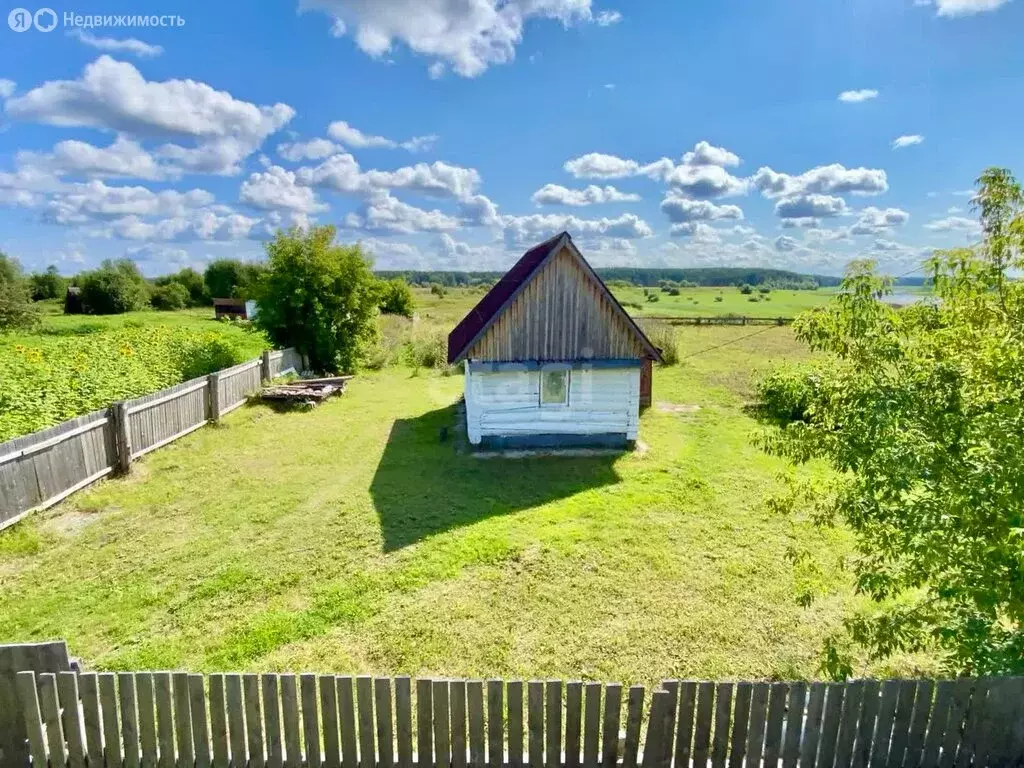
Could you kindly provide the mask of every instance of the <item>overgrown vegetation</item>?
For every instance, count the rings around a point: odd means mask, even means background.
[[[1024,267],[1024,191],[1008,171],[994,168],[983,172],[973,204],[980,215],[984,241],[975,248],[938,252],[928,261],[938,300],[897,310],[882,302],[893,281],[877,274],[871,262],[855,262],[848,270],[839,295],[826,307],[802,316],[795,325],[796,336],[813,350],[827,354],[827,363],[810,370],[778,372],[761,384],[762,400],[785,427],[765,433],[762,444],[770,453],[801,463],[820,458],[838,471],[828,482],[794,483],[788,493],[773,500],[773,506],[790,513],[808,509],[819,526],[847,525],[856,537],[858,556],[849,561],[858,591],[872,598],[871,606],[846,618],[845,631],[825,646],[828,671],[837,676],[850,674],[849,641],[867,648],[874,656],[937,649],[950,672],[958,674],[1019,674],[1024,671],[1024,365],[1024,284],[1011,276]]]
[[[31,328],[38,322],[38,313],[31,301],[29,284],[24,278],[19,263],[0,251],[0,333],[13,330]]]
[[[412,292],[408,283],[397,278],[386,281],[382,281],[379,288],[380,293],[379,308],[382,313],[396,315],[411,318],[413,314],[414,304]]]
[[[105,260],[98,269],[85,273],[79,277],[83,310],[88,314],[116,314],[140,310],[149,303],[149,287],[135,263],[127,259]]]
[[[254,358],[267,345],[259,336],[229,328],[207,332],[160,326],[108,330],[73,336],[41,335],[33,338],[30,344],[1,344],[0,350],[0,441],[48,427],[73,417],[104,407],[117,400],[132,398]]]
[[[678,344],[675,327],[668,323],[661,321],[646,320],[639,322],[643,332],[655,347],[661,350],[663,360],[665,365],[674,365],[679,362]]]
[[[267,270],[257,285],[255,295],[261,307],[255,322],[277,346],[295,348],[308,357],[312,369],[319,371],[354,371],[371,345],[377,331],[376,319],[380,294],[379,285],[359,245],[341,246],[334,243],[336,230],[329,225],[302,230],[298,228],[278,233],[267,246]]]

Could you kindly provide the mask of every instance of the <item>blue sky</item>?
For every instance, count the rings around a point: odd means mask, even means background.
[[[1020,0],[734,0],[718,3],[641,0],[304,0],[267,4],[244,14],[222,3],[179,2],[146,10],[172,23],[143,26],[75,24],[75,15],[109,22],[138,10],[115,2],[54,8],[59,24],[49,32],[0,28],[0,248],[34,270],[53,263],[69,274],[108,258],[129,256],[151,276],[223,257],[260,258],[263,242],[280,226],[334,223],[343,242],[362,241],[380,268],[505,269],[529,245],[567,228],[594,265],[695,266],[771,266],[837,274],[851,258],[870,256],[894,273],[910,272],[932,249],[968,244],[979,237],[966,193],[983,167],[996,164],[1024,174],[1024,44],[1024,3]]]

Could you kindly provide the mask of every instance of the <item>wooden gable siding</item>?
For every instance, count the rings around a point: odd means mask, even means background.
[[[638,359],[645,356],[645,349],[600,288],[584,271],[571,251],[564,247],[538,271],[469,351],[467,357],[471,359],[500,362],[534,360],[622,359]]]

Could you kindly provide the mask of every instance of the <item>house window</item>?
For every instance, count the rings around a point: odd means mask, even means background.
[[[569,391],[569,370],[541,370],[540,405],[568,405]]]

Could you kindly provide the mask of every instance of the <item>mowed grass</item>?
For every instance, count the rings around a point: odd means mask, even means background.
[[[655,406],[641,417],[642,449],[630,454],[576,458],[478,459],[459,452],[441,430],[452,426],[463,379],[395,368],[356,377],[346,394],[312,411],[280,413],[259,405],[238,409],[220,427],[202,429],[138,461],[130,478],[104,482],[0,534],[0,641],[66,638],[72,651],[98,669],[291,670],[485,677],[568,677],[650,684],[665,677],[788,678],[816,676],[821,642],[855,601],[838,565],[851,546],[844,531],[821,532],[771,515],[762,504],[784,466],[751,445],[756,424],[744,411],[754,373],[776,360],[805,354],[785,328],[678,328],[683,364],[654,371]],[[929,659],[898,659],[862,670],[907,675],[929,666]],[[808,543],[816,554],[812,568],[797,573],[785,557],[789,547]],[[816,597],[807,608],[798,603],[804,592]]]

